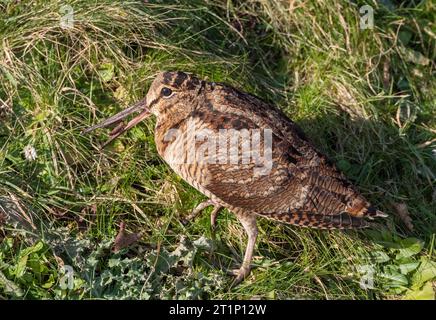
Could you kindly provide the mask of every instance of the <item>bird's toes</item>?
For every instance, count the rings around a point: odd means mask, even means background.
[[[231,285],[231,287],[234,287],[241,283],[249,274],[251,269],[250,267],[242,266],[241,268],[237,269],[228,270],[227,274],[228,273],[230,275],[235,276],[235,277]]]
[[[241,269],[229,269],[231,270],[227,270],[227,274],[230,276],[238,276],[239,274],[239,270]]]

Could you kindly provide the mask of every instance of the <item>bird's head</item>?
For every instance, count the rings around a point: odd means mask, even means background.
[[[200,93],[205,84],[205,82],[192,75],[178,71],[172,72],[161,72],[156,76],[151,85],[145,98],[124,110],[98,124],[84,130],[83,132],[87,133],[99,128],[103,128],[120,122],[131,114],[138,112],[140,113],[125,125],[119,126],[112,132],[109,140],[103,145],[106,145],[113,140],[137,124],[151,115],[155,115],[159,119],[164,117],[181,115],[190,112],[193,107],[194,103],[189,101]]]
[[[190,109],[192,99],[196,97],[203,87],[205,82],[190,74],[184,72],[176,71],[174,72],[163,72],[157,75],[151,85],[147,94],[146,98],[150,112],[159,118],[170,115],[171,113],[178,112],[183,112],[183,109]]]

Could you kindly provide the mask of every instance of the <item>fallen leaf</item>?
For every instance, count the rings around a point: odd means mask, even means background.
[[[394,208],[397,215],[403,222],[410,231],[414,231],[414,227],[412,223],[412,219],[411,218],[406,204],[404,203],[393,203]]]
[[[125,230],[125,223],[121,221],[119,231],[115,239],[113,248],[113,252],[117,252],[124,248],[125,248],[136,242],[141,238],[141,234],[139,233],[127,233]]]

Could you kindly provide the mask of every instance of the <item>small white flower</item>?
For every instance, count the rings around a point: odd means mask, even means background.
[[[26,160],[33,161],[37,158],[37,155],[36,150],[33,146],[29,145],[27,145],[24,149],[23,151],[25,156]]]

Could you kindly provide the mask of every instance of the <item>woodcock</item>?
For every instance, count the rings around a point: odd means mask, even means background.
[[[235,273],[237,284],[248,275],[258,232],[256,220],[259,216],[299,226],[326,229],[360,228],[368,226],[367,219],[385,215],[370,205],[366,200],[325,155],[319,152],[298,126],[276,107],[254,96],[224,84],[203,81],[193,75],[182,72],[164,72],[157,75],[144,99],[114,116],[84,131],[86,132],[118,123],[106,144],[151,115],[156,116],[155,139],[158,152],[174,171],[194,187],[207,196],[209,200],[199,205],[193,212],[192,217],[209,205],[215,206],[211,218],[213,227],[219,209],[225,208],[234,213],[248,234],[248,243],[242,265]],[[134,112],[140,113],[125,125],[122,120]]]

